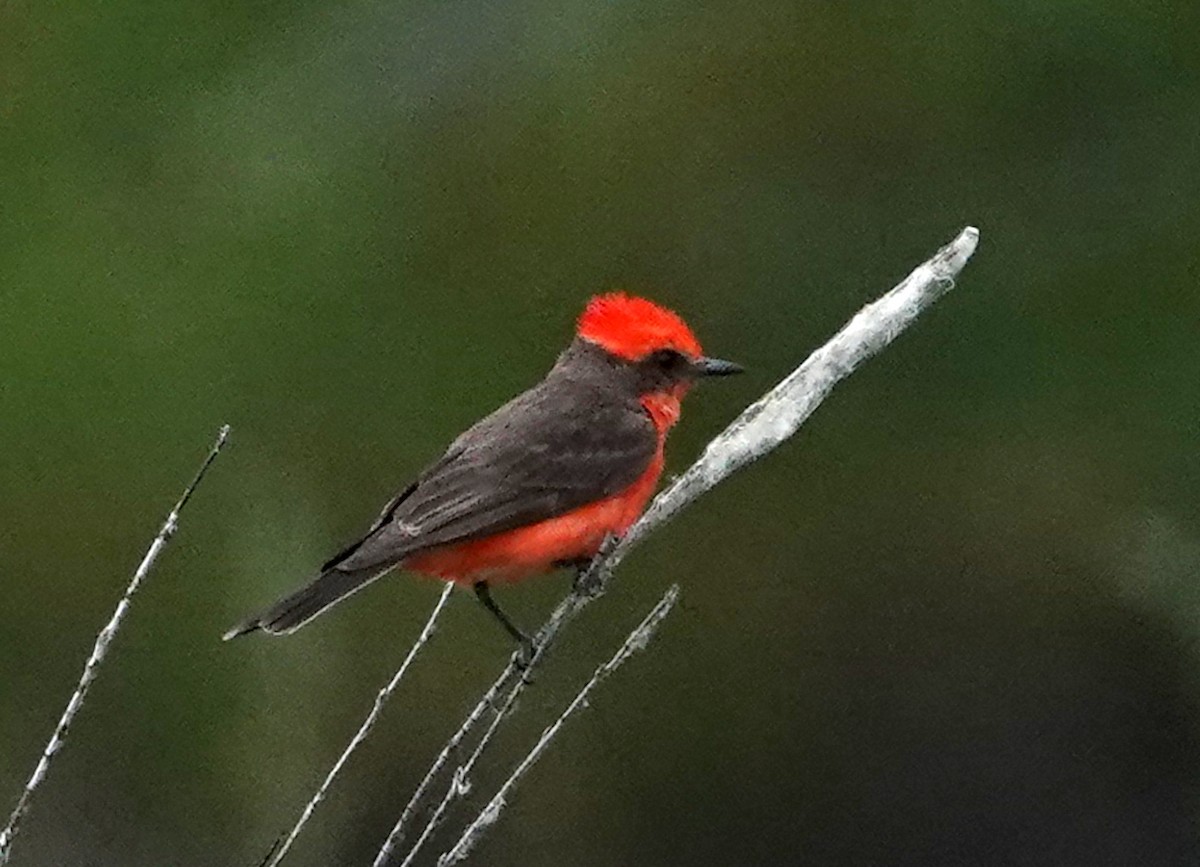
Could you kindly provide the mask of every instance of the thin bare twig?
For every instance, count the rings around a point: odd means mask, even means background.
[[[977,248],[979,231],[969,226],[882,297],[862,309],[825,344],[811,354],[804,363],[741,414],[711,442],[692,465],[654,498],[646,512],[619,540],[605,546],[534,637],[534,651],[523,676],[515,655],[433,763],[376,857],[374,867],[385,867],[394,855],[433,780],[442,772],[451,756],[507,688],[505,700],[494,710],[492,720],[468,762],[455,771],[444,796],[413,848],[419,848],[441,821],[451,801],[470,789],[467,775],[526,685],[529,672],[541,662],[562,629],[594,599],[606,592],[613,571],[635,545],[733,472],[763,456],[794,434],[839,381],[849,375],[857,366],[886,347],[925,310],[954,286],[954,280]],[[415,852],[411,850],[405,863],[411,862]]]
[[[332,782],[352,753],[365,739],[381,713],[384,705],[398,685],[418,653],[428,641],[435,629],[437,621],[454,587],[452,583],[447,582],[424,626],[402,663],[388,683],[380,689],[368,714],[352,739],[328,773],[320,786],[307,804],[293,828],[275,851],[267,867],[276,867],[282,860],[319,803],[325,796]]]
[[[441,824],[454,800],[470,790],[469,775],[502,724],[514,709],[518,699],[530,681],[529,672],[543,660],[558,632],[588,603],[598,597],[598,593],[586,591],[580,586],[565,597],[533,638],[533,653],[527,662],[522,663],[518,653],[512,659],[439,755],[375,859],[372,867],[386,867],[403,838],[402,830],[413,813],[424,791],[444,765],[450,754],[464,739],[489,709],[495,706],[491,720],[467,760],[455,770],[452,780],[400,867],[411,867],[418,853]],[[496,701],[507,688],[503,700],[496,706]]]
[[[89,687],[99,674],[99,670],[131,604],[131,599],[153,567],[158,557],[177,530],[180,513],[227,441],[230,430],[229,425],[224,425],[197,473],[167,517],[133,576],[109,621],[99,633],[79,681],[55,729],[0,836],[0,865],[6,864],[10,858],[12,844],[34,793],[44,780],[54,757],[64,744],[68,729],[82,706]]]
[[[411,867],[420,851],[440,825],[455,798],[466,794],[470,788],[469,775],[500,725],[513,709],[523,687],[528,681],[521,677],[513,684],[504,700],[495,711],[491,722],[466,762],[457,768],[448,788],[400,866]],[[377,855],[373,867],[386,867],[390,852],[387,844]]]
[[[543,754],[568,718],[587,705],[589,695],[594,688],[614,672],[633,654],[644,649],[655,633],[662,620],[670,613],[679,596],[679,585],[673,584],[643,620],[629,635],[623,644],[609,660],[598,667],[590,679],[556,720],[546,728],[532,749],[517,766],[485,807],[467,827],[455,845],[438,859],[438,867],[447,867],[466,858],[488,827],[497,821],[513,788]]]
[[[375,859],[373,867],[385,867],[404,838],[404,829],[408,827],[429,788],[462,742],[482,718],[487,709],[493,705],[501,693],[520,670],[516,661],[519,654],[514,654],[508,665],[475,705],[460,727],[445,745],[419,784]]]

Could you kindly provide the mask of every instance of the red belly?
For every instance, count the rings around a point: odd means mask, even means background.
[[[663,464],[661,450],[645,473],[627,489],[609,498],[592,503],[551,519],[491,536],[434,549],[411,557],[403,564],[403,568],[462,584],[473,584],[480,581],[497,582],[512,581],[551,570],[556,563],[594,556],[608,533],[622,535],[642,512],[657,483]]]

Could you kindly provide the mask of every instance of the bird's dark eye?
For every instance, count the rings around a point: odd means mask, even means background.
[[[677,369],[687,364],[687,360],[680,352],[670,349],[661,349],[652,353],[647,360],[655,367],[665,370],[672,370]]]

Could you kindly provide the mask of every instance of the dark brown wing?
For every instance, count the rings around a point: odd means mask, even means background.
[[[460,436],[433,466],[391,503],[367,535],[324,566],[345,571],[369,569],[393,564],[414,553],[437,546],[482,537],[552,518],[625,489],[647,470],[656,452],[657,434],[648,416],[636,402],[627,402],[575,381],[549,379],[505,405]]]

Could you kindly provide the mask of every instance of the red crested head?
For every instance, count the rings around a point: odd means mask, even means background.
[[[629,361],[637,361],[659,350],[674,350],[696,360],[702,356],[700,344],[688,326],[677,314],[646,299],[619,292],[593,297],[578,320],[577,331],[580,338],[600,346],[610,353]]]

